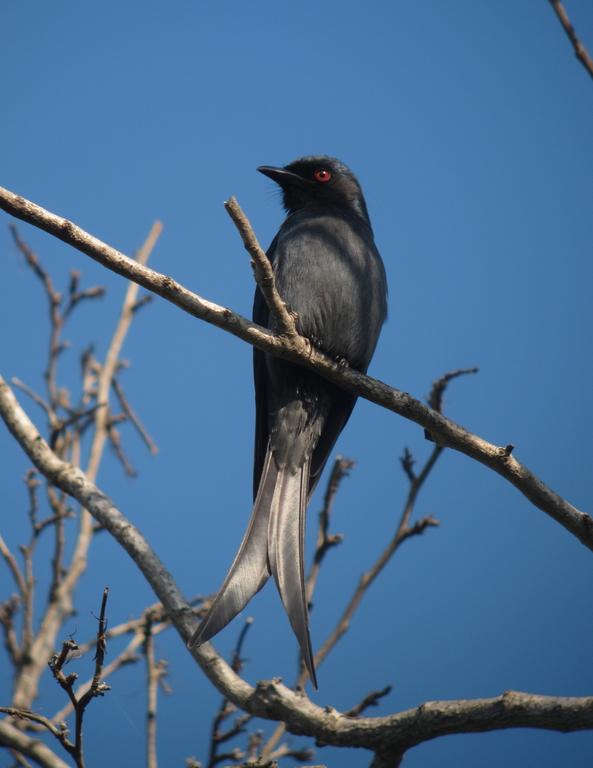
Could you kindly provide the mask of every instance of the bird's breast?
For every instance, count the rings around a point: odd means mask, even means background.
[[[386,312],[386,285],[383,264],[375,246],[370,228],[359,219],[332,215],[291,216],[280,230],[272,256],[275,268],[278,289],[290,309],[298,315],[299,330],[330,356],[343,358],[354,367],[366,369],[373,353]]]

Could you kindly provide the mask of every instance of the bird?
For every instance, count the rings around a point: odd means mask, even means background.
[[[253,366],[256,405],[253,486],[254,503],[248,526],[237,554],[220,589],[188,646],[201,646],[227,625],[262,587],[272,574],[313,686],[318,687],[309,627],[304,564],[304,536],[307,505],[338,437],[349,418],[357,398],[309,370],[253,348]],[[295,317],[298,332],[310,340],[315,347],[342,365],[366,373],[387,315],[387,282],[383,262],[376,246],[367,207],[360,184],[352,171],[338,159],[326,156],[306,156],[281,167],[261,166],[256,169],[280,186],[286,217],[266,253],[274,269],[277,291]],[[277,326],[258,287],[253,304],[253,321],[275,332]]]

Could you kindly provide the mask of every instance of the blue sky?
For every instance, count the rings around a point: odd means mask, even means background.
[[[123,251],[134,252],[156,217],[166,226],[150,264],[210,299],[249,314],[253,289],[250,265],[221,202],[235,193],[265,245],[283,220],[279,197],[255,169],[259,164],[284,164],[303,154],[327,153],[344,160],[360,177],[390,283],[390,313],[370,373],[421,398],[447,369],[478,364],[480,374],[453,384],[446,398],[446,414],[494,443],[515,443],[517,456],[572,503],[592,510],[590,430],[593,213],[593,83],[579,63],[547,2],[469,1],[277,3],[268,1],[248,4],[195,2],[5,4],[0,35],[3,56],[0,184],[72,220]],[[406,544],[373,587],[347,636],[319,671],[318,703],[348,709],[371,690],[393,682],[394,690],[375,713],[392,712],[430,699],[493,696],[509,688],[549,694],[584,695],[592,693],[592,554],[495,474],[451,451],[443,456],[418,502],[418,515],[436,514],[442,526]],[[157,458],[148,457],[133,432],[125,431],[126,447],[141,476],[130,482],[108,455],[99,483],[147,536],[188,595],[216,590],[235,551],[249,514],[253,415],[250,348],[158,300],[140,315],[126,344],[125,390],[161,448]],[[392,531],[407,488],[397,460],[406,444],[421,459],[430,449],[417,426],[361,401],[337,446],[358,464],[340,492],[333,526],[346,537],[324,567],[312,617],[313,644],[322,643],[352,590]],[[524,730],[440,739],[409,752],[405,766],[589,766],[593,755],[592,734],[563,735]],[[41,387],[47,328],[43,297],[8,235],[8,217],[0,216],[0,372]],[[157,639],[157,655],[168,658],[173,696],[160,698],[159,752],[162,765],[182,765],[187,754],[205,758],[210,719],[219,698],[172,633]],[[142,763],[145,677],[138,665],[113,678],[110,696],[93,704],[86,723],[88,766]],[[20,231],[63,286],[72,267],[109,289],[104,301],[83,307],[67,334],[73,349],[63,357],[64,385],[76,383],[77,349],[92,340],[103,353],[125,289],[123,281],[52,238],[23,225]],[[83,639],[92,632],[103,585],[109,582],[112,625],[136,614],[152,599],[148,588],[113,542],[102,536],[77,596],[79,615],[65,628]],[[246,679],[294,675],[296,645],[271,585],[248,608],[255,621],[248,640]],[[26,460],[1,429],[2,534],[16,546],[24,536]],[[566,0],[572,22],[593,51],[593,6],[585,0]],[[323,749],[316,761],[348,768],[368,764],[367,755]],[[38,707],[50,714],[62,699],[48,680]],[[214,644],[227,654],[242,624],[237,620]],[[309,543],[313,538],[319,493],[311,504]],[[39,424],[43,415],[23,400]]]

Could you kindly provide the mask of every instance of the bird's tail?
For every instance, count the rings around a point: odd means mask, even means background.
[[[317,684],[308,625],[308,614],[304,578],[304,536],[309,477],[309,461],[293,473],[287,468],[279,469],[269,449],[266,455],[260,483],[249,524],[237,554],[221,588],[207,614],[188,644],[191,648],[208,641],[230,622],[263,586],[272,573],[292,627],[297,638],[312,683],[317,689]]]
[[[247,603],[263,586],[270,575],[267,550],[268,526],[271,505],[276,485],[278,470],[270,452],[266,456],[260,484],[249,523],[238,552],[224,581],[207,614],[187,645],[191,647],[197,646],[209,640],[228,624],[244,607]]]
[[[304,538],[309,479],[309,460],[294,473],[287,468],[279,471],[271,506],[268,530],[268,554],[269,564],[292,628],[297,638],[306,667],[313,686],[318,689],[308,623],[308,610],[305,590],[304,569]]]

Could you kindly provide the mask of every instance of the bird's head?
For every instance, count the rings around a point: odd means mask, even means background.
[[[337,159],[325,156],[311,156],[298,159],[283,167],[260,166],[257,170],[277,183],[282,188],[284,208],[290,213],[311,206],[326,206],[330,208],[345,208],[359,215],[370,225],[368,213],[361,187],[356,177],[349,168]]]

